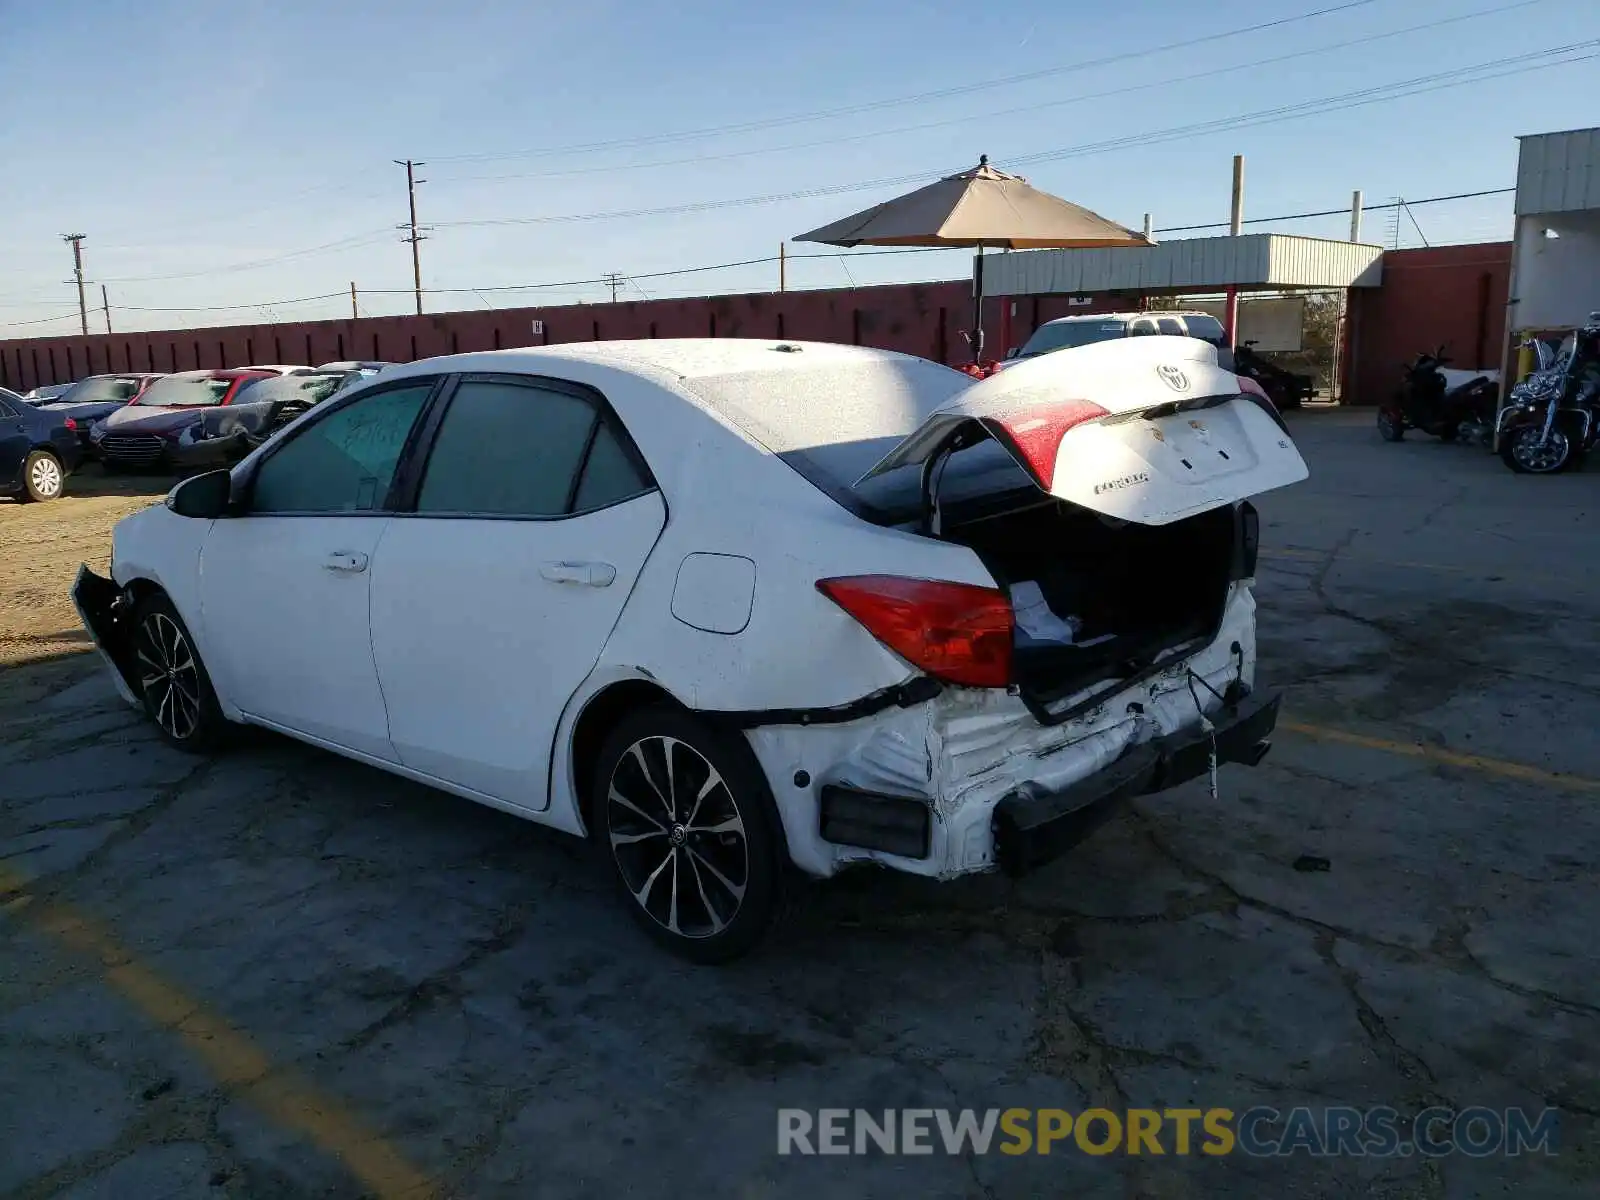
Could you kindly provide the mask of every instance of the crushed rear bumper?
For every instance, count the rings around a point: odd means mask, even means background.
[[[1045,791],[1026,783],[1000,799],[992,818],[997,862],[1007,874],[1020,875],[1057,857],[1081,842],[1131,798],[1168,789],[1206,774],[1212,737],[1196,728],[1189,728],[1133,747],[1106,768],[1078,782],[1055,791]],[[1253,695],[1212,715],[1218,765],[1231,762],[1254,767],[1266,756],[1278,717],[1281,694]]]

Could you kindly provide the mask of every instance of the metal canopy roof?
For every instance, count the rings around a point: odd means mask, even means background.
[[[1344,241],[1264,233],[1177,240],[1146,248],[1037,250],[990,255],[985,261],[986,290],[995,295],[1076,294],[1113,291],[1198,290],[1218,289],[1230,285],[1261,288],[1311,287],[1316,288],[1376,287],[1380,284],[1382,247]]]
[[[1515,209],[1516,215],[1548,214],[1600,209],[1600,127],[1524,136],[1520,138]]]

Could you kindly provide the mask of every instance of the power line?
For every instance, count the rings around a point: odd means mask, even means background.
[[[733,160],[902,135],[1052,109],[1225,76],[1307,57],[1326,55],[1333,52],[1549,2],[1545,0],[1516,0],[1516,2],[1344,41],[1238,64],[1101,91],[968,115],[796,143],[652,161],[509,174],[449,176],[441,183],[494,182],[603,174]]]
[[[1378,86],[1244,114],[1071,147],[997,158],[1009,165],[1027,165],[1167,141],[1204,132],[1215,132],[1274,123],[1372,104],[1591,59],[1600,55],[1590,54],[1550,63],[1543,60],[1600,45],[1600,38],[1584,42],[1550,48],[1517,57],[1499,59]],[[923,171],[910,174],[754,196],[646,208],[531,217],[484,218],[439,222],[440,227],[493,227],[680,215],[837,195],[928,181],[933,172]],[[1484,75],[1479,73],[1518,62],[1522,65]]]
[[[429,288],[430,293],[441,295],[498,293],[526,291],[572,291],[587,287],[632,284],[638,289],[638,280],[664,279],[778,263],[781,256],[789,261],[841,258],[837,251],[818,251],[756,257],[634,274],[606,273],[595,277],[519,284]],[[161,313],[225,312],[294,305],[347,297],[348,290],[301,297],[225,305],[169,306],[118,305],[123,311]],[[853,251],[848,257],[855,261],[878,257],[913,254],[966,253],[958,247],[896,247]],[[1514,186],[1492,189],[1458,192],[1402,202],[1407,208],[1514,193]],[[1321,217],[1348,215],[1348,206],[1343,208],[1303,211],[1251,219],[1243,223],[1252,225],[1269,224]],[[1228,221],[1158,228],[1155,232],[1165,234],[1227,227]],[[32,325],[70,319],[77,314],[70,312],[50,317],[0,323],[0,327]],[[409,288],[362,288],[365,295],[408,295],[414,292]],[[1402,201],[1365,206],[1366,213],[1400,208]]]
[[[1182,40],[1063,65],[902,96],[805,113],[662,134],[636,135],[631,137],[510,152],[434,156],[434,162],[499,161],[553,155],[563,155],[674,142],[788,126],[933,101],[1101,67],[1176,50],[1189,51],[1194,47],[1367,6],[1377,0],[1350,0],[1346,2],[1282,18]]]
[[[351,249],[359,245],[370,245],[381,238],[385,239],[391,236],[390,228],[384,228],[351,235],[332,242],[282,253],[266,258],[239,263],[228,264],[203,270],[139,277],[114,277],[105,279],[105,283],[144,283],[208,277],[245,271],[272,265],[295,258],[343,249]]]
[[[1245,225],[1283,222],[1329,216],[1347,216],[1351,211],[1350,206],[1337,209],[1330,209],[1245,220]],[[1466,199],[1509,194],[1516,192],[1516,187],[1502,188],[1460,193],[1404,202],[1408,206],[1414,206]],[[1186,232],[1229,227],[1230,222],[1211,223],[1166,227],[1154,230],[1158,233]],[[1363,206],[1363,212],[1383,211],[1397,207],[1398,202]]]

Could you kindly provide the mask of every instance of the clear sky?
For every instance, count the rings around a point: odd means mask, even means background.
[[[1292,0],[1064,2],[1060,0],[814,0],[801,6],[744,0],[584,0],[143,0],[0,0],[0,337],[72,331],[76,317],[65,232],[84,232],[87,277],[108,286],[115,323],[127,329],[348,315],[348,298],[282,303],[359,284],[363,315],[410,310],[411,259],[394,226],[407,218],[403,158],[419,159],[424,286],[467,289],[649,273],[775,255],[781,240],[989,156],[1041,186],[1135,228],[1150,211],[1158,228],[1227,220],[1232,154],[1247,156],[1246,217],[1340,208],[1359,187],[1370,204],[1511,186],[1518,135],[1594,124],[1600,74],[1600,54],[1600,4],[1593,0]],[[962,252],[864,258],[846,253],[791,262],[790,287],[962,276],[970,267]],[[1418,207],[1400,229],[1400,245],[1507,238],[1511,200],[1502,196]],[[776,287],[775,263],[628,283],[623,295],[689,295]],[[428,298],[431,310],[602,299],[609,291],[593,283],[535,292],[465,292]],[[850,190],[677,213],[656,210],[904,179]],[[1288,232],[1346,237],[1347,216],[1274,226]],[[1364,240],[1391,242],[1391,214],[1372,212]],[[240,311],[136,311],[229,304]]]

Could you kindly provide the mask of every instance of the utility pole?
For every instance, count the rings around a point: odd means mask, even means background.
[[[358,320],[359,314],[357,299],[357,291],[356,284],[353,280],[350,285],[350,294],[352,310],[352,317]]]
[[[786,242],[780,242],[780,250],[778,258],[779,272],[779,292],[786,292]]]
[[[1352,193],[1350,234],[1349,241],[1353,243],[1359,243],[1361,238],[1363,203],[1363,192],[1358,189]]]
[[[108,297],[106,285],[101,284],[103,312],[105,321],[107,335],[112,334],[112,330]]]
[[[610,287],[611,295],[611,300],[613,304],[617,302],[619,289],[626,281],[626,276],[613,272],[609,272],[603,278],[603,282]]]
[[[410,232],[400,240],[411,243],[413,267],[416,314],[422,315],[422,289],[420,265],[419,243],[426,238],[418,229],[415,185],[427,181],[415,178],[415,168],[426,164],[407,160],[392,160],[406,168],[408,189],[409,213],[409,223],[397,227]]]
[[[1236,154],[1233,159],[1233,171],[1230,228],[1230,236],[1237,237],[1242,234],[1244,182],[1244,157]],[[1237,348],[1239,292],[1235,285],[1229,285],[1226,290],[1224,325],[1229,348]]]
[[[82,245],[85,235],[78,233],[61,235],[64,241],[69,242],[73,248],[75,276],[79,299],[81,330],[84,335],[88,333],[87,310],[86,305],[82,256]]]

